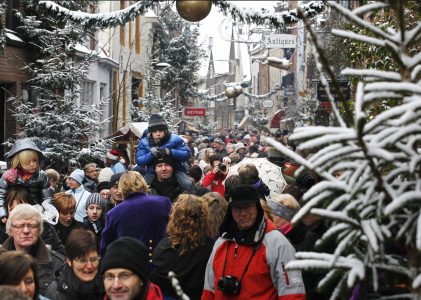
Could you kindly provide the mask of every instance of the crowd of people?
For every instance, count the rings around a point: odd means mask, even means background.
[[[55,169],[42,169],[43,154],[30,139],[19,139],[7,154],[8,169],[0,180],[0,295],[16,294],[13,299],[169,299],[180,299],[182,293],[193,299],[327,299],[316,287],[321,275],[285,268],[297,251],[315,251],[315,242],[329,227],[324,221],[311,214],[305,216],[301,222],[292,225],[291,220],[300,208],[302,194],[317,182],[317,177],[307,171],[295,174],[299,166],[292,161],[288,161],[275,149],[264,144],[261,132],[238,129],[222,130],[210,136],[197,136],[188,132],[181,136],[171,132],[163,118],[157,114],[151,116],[148,128],[139,140],[135,161],[131,165],[127,154],[115,149],[107,151],[103,169],[91,162],[80,169],[73,164],[63,180]],[[271,191],[263,181],[255,164],[240,162],[246,157],[253,158],[264,157],[284,170],[284,177],[288,185],[281,191]],[[271,135],[280,142],[287,143],[287,131],[279,130]],[[178,289],[168,275],[169,271],[175,272]],[[239,163],[238,174],[230,174],[230,168]],[[324,251],[332,251],[325,245]]]

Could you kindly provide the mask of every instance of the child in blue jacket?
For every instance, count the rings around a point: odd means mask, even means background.
[[[157,114],[153,114],[150,118],[147,133],[142,136],[139,142],[136,154],[136,161],[139,166],[146,166],[147,168],[145,178],[146,182],[151,182],[155,172],[153,163],[155,158],[168,155],[168,156],[172,157],[175,163],[174,168],[175,166],[174,172],[181,187],[185,191],[192,191],[193,185],[186,173],[186,169],[183,163],[187,161],[190,157],[190,150],[185,143],[183,139],[179,136],[170,132],[167,124],[163,117]]]

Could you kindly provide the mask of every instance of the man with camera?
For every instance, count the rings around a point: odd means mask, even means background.
[[[264,214],[257,191],[249,185],[237,185],[230,190],[228,195],[229,205],[225,218],[220,228],[222,236],[216,241],[206,269],[204,289],[201,300],[220,299],[256,299],[305,300],[305,291],[301,272],[296,270],[287,271],[284,266],[290,261],[294,259],[295,251],[293,247],[285,237],[276,229],[274,225]]]
[[[222,158],[219,154],[215,154],[210,157],[209,161],[212,168],[204,177],[202,181],[202,187],[206,188],[210,186],[211,192],[218,192],[222,196],[224,196],[225,190],[223,183],[228,173],[228,169],[226,165],[222,163]]]

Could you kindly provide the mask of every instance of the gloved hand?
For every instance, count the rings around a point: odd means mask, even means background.
[[[150,151],[152,155],[156,157],[156,155],[157,157],[159,153],[158,152],[158,148],[157,147],[153,147],[149,149],[151,150]]]
[[[160,148],[162,149],[158,149],[158,157],[162,157],[168,155],[166,150],[169,150],[165,148]]]

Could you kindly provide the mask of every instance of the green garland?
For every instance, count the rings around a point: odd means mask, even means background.
[[[0,23],[0,55],[4,53],[4,51],[6,43],[5,29],[1,21]],[[3,0],[0,0],[0,16],[3,16],[4,12],[4,5]]]
[[[59,5],[53,1],[39,1],[39,8],[44,9],[53,16],[64,19],[70,19],[87,27],[107,28],[122,25],[133,19],[137,16],[145,13],[147,9],[152,8],[156,2],[155,0],[141,0],[124,9],[108,13],[94,13],[94,14],[70,10]],[[213,0],[213,4],[219,8],[221,12],[226,15],[230,14],[235,19],[243,22],[272,26],[276,28],[282,27],[288,24],[294,23],[299,20],[298,14],[296,9],[277,13],[269,13],[264,11],[260,12],[252,9],[245,9],[238,6],[237,4],[223,0]],[[307,17],[311,17],[323,11],[325,7],[324,1],[311,1],[300,6]]]

